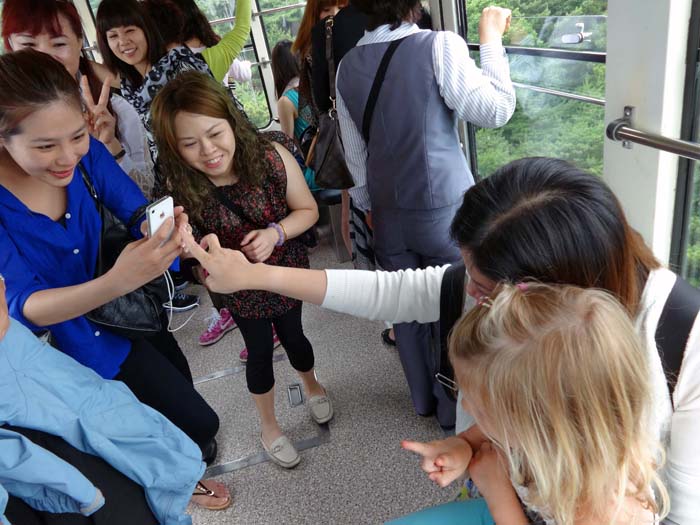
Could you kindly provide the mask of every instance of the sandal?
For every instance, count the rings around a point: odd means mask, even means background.
[[[216,484],[215,489],[220,489],[218,495],[216,490],[212,490],[206,487],[202,481],[198,481],[193,492],[192,503],[196,504],[209,510],[222,510],[228,508],[231,504],[231,497],[226,487],[222,484],[211,480],[206,480]],[[198,497],[205,499],[203,502],[197,501],[193,499]]]

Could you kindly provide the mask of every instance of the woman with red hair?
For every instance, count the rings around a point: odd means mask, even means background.
[[[110,95],[108,82],[112,80],[109,70],[101,64],[86,59],[82,53],[83,35],[80,17],[74,5],[66,0],[45,1],[39,0],[5,0],[2,13],[2,33],[5,49],[11,51],[29,48],[48,54],[63,64],[67,70],[83,87],[84,94],[90,103],[92,134],[106,146],[126,173],[135,181],[146,196],[150,196],[154,183],[153,171],[145,153],[145,132],[138,116],[125,100],[117,95]]]
[[[312,66],[311,52],[312,48],[311,41],[313,27],[321,20],[330,16],[335,16],[339,10],[348,5],[348,0],[309,0],[306,4],[300,26],[297,32],[297,36],[292,46],[292,51],[298,56],[301,71],[299,87],[299,111],[305,111],[305,106],[310,106],[314,115],[313,124],[317,123],[318,113],[312,95],[312,82],[311,78]]]

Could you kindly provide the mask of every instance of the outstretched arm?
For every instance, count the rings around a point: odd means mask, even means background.
[[[214,77],[218,82],[222,81],[229,69],[234,59],[240,54],[244,47],[250,33],[252,12],[251,9],[251,0],[237,0],[236,5],[236,15],[234,28],[223,37],[219,43],[212,47],[205,49],[201,53],[208,65]]]
[[[245,289],[264,290],[318,304],[328,309],[368,319],[396,322],[430,322],[438,320],[440,315],[440,290],[443,276],[448,266],[392,272],[374,272],[355,270],[309,270],[268,266],[260,263],[251,264],[242,253],[222,248],[216,236],[211,234],[203,238],[201,247],[186,230],[181,230],[184,242],[191,255],[197,259],[209,276],[203,282],[210,290],[221,293],[231,293]]]

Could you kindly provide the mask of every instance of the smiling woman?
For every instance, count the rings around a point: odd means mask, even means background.
[[[148,283],[165,272],[181,251],[179,234],[168,238],[173,222],[166,223],[149,239],[140,239],[141,209],[147,200],[100,143],[88,136],[78,85],[61,64],[42,52],[24,50],[0,56],[0,180],[0,245],[3,251],[0,272],[8,279],[7,297],[11,316],[34,332],[50,329],[57,348],[105,378],[123,381],[141,402],[157,409],[194,440],[209,460],[215,457],[218,417],[194,389],[189,366],[165,321],[162,332],[153,337],[129,340],[89,321],[85,314]],[[129,228],[135,240],[122,251],[112,268],[96,279],[94,275],[101,239],[102,221],[86,180],[94,187],[100,203]],[[210,508],[224,508],[231,502],[224,486],[208,481],[211,494],[197,495],[197,502]],[[181,208],[175,210],[175,224],[187,226],[187,217]],[[149,376],[157,370],[156,382]]]

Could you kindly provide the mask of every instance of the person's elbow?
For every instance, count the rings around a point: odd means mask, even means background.
[[[477,124],[485,128],[498,128],[507,124],[515,112],[516,104],[515,94],[505,94],[497,103],[493,105],[490,114],[483,119],[483,121]]]

